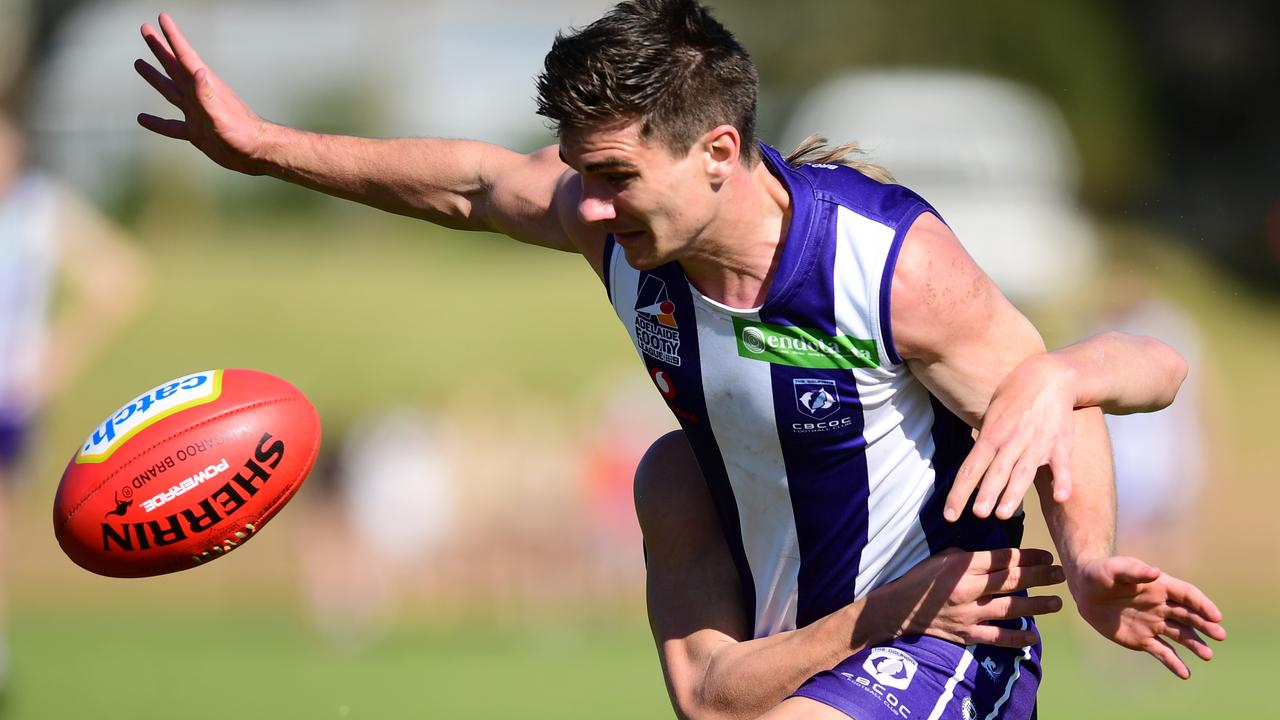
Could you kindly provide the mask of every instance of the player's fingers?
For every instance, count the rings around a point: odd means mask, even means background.
[[[1117,583],[1132,584],[1138,584],[1152,582],[1159,578],[1162,573],[1159,569],[1133,557],[1115,557],[1110,560],[1113,578]]]
[[[959,633],[964,644],[981,644],[1012,648],[1020,648],[1034,645],[1040,640],[1038,635],[1035,631],[1005,628],[996,626],[979,624],[967,627]]]
[[[198,96],[206,103],[214,99],[215,91],[207,68],[201,68],[196,72],[195,79],[195,89]]]
[[[985,576],[981,595],[1013,592],[1038,587],[1053,585],[1062,582],[1065,578],[1062,567],[1050,565],[1044,566],[1011,567],[1005,570],[995,571]]]
[[[192,75],[205,64],[183,35],[177,25],[167,13],[162,13],[159,17],[160,26],[172,49],[177,59]]]
[[[1170,598],[1173,602],[1188,608],[1215,623],[1220,623],[1223,618],[1221,611],[1206,594],[1195,585],[1172,576],[1166,576],[1166,584]]]
[[[1069,499],[1072,488],[1071,463],[1072,440],[1069,436],[1056,445],[1050,456],[1050,467],[1052,474],[1052,496],[1055,501],[1061,503]]]
[[[972,552],[969,563],[968,572],[975,575],[986,575],[993,571],[1006,569],[1012,565],[1016,565],[1018,557],[1026,551],[1016,548],[1001,548],[993,550]]]
[[[1053,564],[1054,556],[1050,551],[1034,548],[1001,548],[987,551],[976,551],[971,553],[970,564],[968,570],[970,574],[985,575],[995,571],[1005,570],[1011,567],[1047,566]]]
[[[1009,476],[1015,463],[1023,453],[1023,445],[1019,443],[1015,445],[1006,445],[999,450],[983,478],[978,490],[974,503],[974,515],[983,519],[989,516],[1001,492],[1008,483]]]
[[[1194,611],[1176,604],[1170,604],[1165,615],[1166,619],[1189,626],[1201,633],[1217,641],[1222,641],[1226,639],[1226,632],[1222,625],[1209,619]]]
[[[1057,596],[1049,595],[1032,597],[1016,596],[1005,596],[990,598],[985,598],[977,602],[981,619],[985,621],[996,620],[1004,620],[1016,618],[1049,614],[1060,611],[1063,605],[1061,598]]]
[[[1190,677],[1190,671],[1170,645],[1159,637],[1152,637],[1144,644],[1143,649],[1157,659],[1179,678],[1186,679]]]
[[[141,32],[145,41],[169,77],[176,82],[185,81],[189,76],[173,54],[168,44],[156,29],[148,24],[143,24]]]
[[[1207,661],[1213,658],[1213,650],[1205,641],[1203,637],[1192,628],[1176,622],[1166,621],[1164,635],[1172,639],[1187,648],[1202,660]]]
[[[161,118],[149,114],[143,113],[138,115],[137,120],[141,126],[155,133],[179,140],[188,140],[186,123],[180,121]]]
[[[985,435],[980,436],[957,472],[944,507],[944,519],[953,522],[959,518],[978,483],[996,454],[991,442],[985,440]]]
[[[1015,514],[1033,481],[1040,464],[1036,459],[1036,455],[1025,452],[1015,465],[1009,479],[1007,486],[1003,489],[996,512],[996,516],[1001,519],[1009,519]]]
[[[1034,548],[1023,548],[1015,550],[1010,564],[1023,567],[1043,565],[1052,565],[1054,561],[1054,556],[1052,552],[1047,550]]]
[[[137,59],[134,64],[135,71],[168,101],[175,106],[181,107],[182,94],[173,81],[142,59]]]

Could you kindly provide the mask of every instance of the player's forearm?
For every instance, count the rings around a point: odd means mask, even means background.
[[[1072,459],[1073,484],[1070,497],[1064,503],[1053,500],[1048,471],[1043,468],[1035,481],[1048,528],[1056,546],[1070,586],[1074,589],[1074,572],[1084,563],[1113,554],[1116,512],[1114,478],[1109,439],[1101,411],[1097,408],[1086,408],[1075,411],[1075,438]]]
[[[482,170],[487,157],[502,149],[476,141],[417,138],[403,139],[377,139],[321,134],[265,123],[253,165],[260,172],[295,184],[394,213],[409,216],[458,229],[491,230],[482,214],[474,212],[474,201],[486,191]]]
[[[1081,341],[1049,354],[1070,371],[1077,396],[1076,407],[1099,407],[1109,414],[1120,414],[1157,411],[1172,403],[1187,373],[1187,363],[1177,351],[1154,338],[1130,335],[1117,332],[1106,332]]]
[[[695,688],[693,702],[682,708],[682,714],[690,718],[756,718],[785,699],[810,677],[833,667],[851,655],[874,643],[892,639],[897,633],[889,618],[873,617],[866,601],[860,600],[800,629],[747,641],[723,644],[713,652],[699,686]]]

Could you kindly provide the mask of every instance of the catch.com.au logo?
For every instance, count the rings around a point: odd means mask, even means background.
[[[794,367],[829,369],[873,368],[880,366],[875,341],[843,335],[830,336],[816,329],[780,325],[735,318],[733,322],[740,357]]]

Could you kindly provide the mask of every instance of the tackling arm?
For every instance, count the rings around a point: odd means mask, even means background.
[[[737,575],[708,492],[684,435],[675,431],[656,442],[642,462],[636,476],[636,509],[645,538],[649,616],[672,704],[681,718],[755,718],[782,701],[810,677],[872,644],[908,634],[929,634],[963,644],[984,643],[1016,648],[1035,642],[1035,634],[988,625],[990,620],[1056,612],[1062,606],[1058,596],[990,598],[991,595],[1061,582],[1062,568],[1052,565],[1052,555],[1042,550],[1008,550],[974,553],[946,552],[927,559],[902,578],[874,590],[867,597],[797,630],[752,640]]]
[[[996,516],[1007,519],[1015,512],[1038,469],[1047,465],[1052,472],[1044,478],[1058,501],[1064,501],[1072,491],[1070,453],[1075,444],[1072,409],[1094,407],[1113,414],[1157,411],[1171,404],[1187,372],[1185,360],[1172,348],[1154,339],[1109,331],[1054,352],[1033,354],[1017,365],[998,385],[980,419],[970,418],[971,425],[981,421],[982,434],[959,471],[945,507],[949,520],[957,518],[980,481],[973,511],[980,517],[987,517],[1003,492]]]
[[[948,504],[953,517],[986,469],[986,478],[975,502],[975,514],[988,515],[1002,490],[998,517],[1013,515],[1027,486],[1043,463],[1044,452],[1054,457],[1053,468],[1069,468],[1077,478],[1070,496],[1048,472],[1041,475],[1038,486],[1045,515],[1081,613],[1101,634],[1124,646],[1150,652],[1183,677],[1186,670],[1159,634],[1176,640],[1206,660],[1212,654],[1195,630],[1221,640],[1220,613],[1202,592],[1135,559],[1113,557],[1115,510],[1113,473],[1106,430],[1098,407],[1073,410],[1081,396],[1094,395],[1095,404],[1137,409],[1167,403],[1186,372],[1179,359],[1171,360],[1162,345],[1107,335],[1065,350],[1066,364],[1092,376],[1076,385],[1020,373],[1025,360],[1043,351],[1043,343],[1030,323],[1008,302],[969,257],[951,231],[933,215],[920,215],[906,236],[894,274],[891,298],[893,332],[899,351],[918,378],[951,409],[981,432],[973,452],[961,467]],[[1153,368],[1169,368],[1166,377],[1139,381],[1136,393],[1109,386],[1141,372],[1150,358]],[[1127,363],[1111,381],[1109,361],[1123,357]]]

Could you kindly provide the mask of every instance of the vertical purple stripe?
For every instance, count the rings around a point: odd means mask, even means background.
[[[863,412],[852,372],[839,370],[809,370],[778,365],[772,368],[773,393],[779,435],[797,532],[800,566],[798,575],[797,626],[804,626],[853,601],[862,553],[868,541],[869,487]],[[799,396],[816,381],[830,382],[838,398],[834,413],[816,421],[802,410]]]
[[[789,168],[777,151],[762,143],[760,147],[766,167],[786,186],[790,201],[790,221],[765,304],[788,305],[813,295],[806,281],[816,273],[830,275],[821,271],[820,253],[811,251],[811,244],[829,241],[829,233],[813,232],[817,219],[814,187],[807,177]]]
[[[797,586],[797,627],[810,623],[852,601],[863,548],[868,540],[868,485],[863,416],[855,379],[849,370],[809,369],[773,364],[771,374],[775,416],[795,521],[800,558]],[[775,276],[788,279],[782,292],[772,292],[759,313],[764,322],[814,328],[830,335],[837,334],[834,305],[835,217],[830,205],[796,201],[806,190],[791,177],[798,173],[781,170],[792,193],[792,227]],[[829,392],[834,405],[824,408],[812,407],[812,396],[819,391]],[[804,228],[805,237],[795,237],[795,228]],[[811,407],[805,407],[804,394],[808,393]]]
[[[608,234],[603,251],[602,275],[608,299],[613,303],[612,287],[611,287],[613,276],[613,254],[616,247],[616,243],[612,234]]]
[[[750,638],[754,635],[756,607],[755,585],[743,544],[738,507],[721,452],[708,419],[703,385],[695,308],[687,280],[677,263],[670,263],[652,271],[638,273],[638,287],[643,287],[646,277],[655,276],[665,284],[669,298],[675,305],[674,313],[680,336],[680,366],[673,366],[642,354],[651,378],[655,370],[664,371],[674,392],[666,401],[688,438],[711,496],[739,578],[746,615],[741,637]]]
[[[888,359],[895,364],[902,364],[903,360],[898,353],[893,337],[891,317],[891,292],[893,278],[902,244],[908,231],[920,214],[931,210],[927,205],[918,204],[912,206],[902,217],[896,227],[895,234],[890,247],[881,279],[879,306],[880,325],[882,338]]]
[[[1006,522],[995,518],[979,519],[972,514],[971,499],[960,519],[953,523],[947,522],[942,515],[944,504],[959,468],[973,446],[972,431],[970,427],[941,403],[936,397],[929,395],[934,417],[931,433],[935,448],[932,460],[935,472],[934,490],[921,511],[921,521],[931,553],[936,553],[949,547],[958,547],[965,550],[984,550],[1008,547],[1020,540],[1021,516]]]

